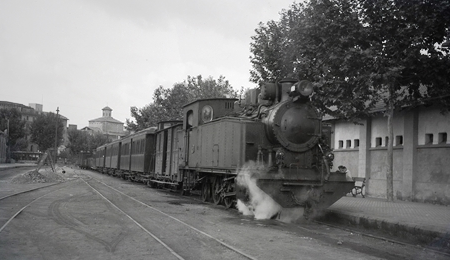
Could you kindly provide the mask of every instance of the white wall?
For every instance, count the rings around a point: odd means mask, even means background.
[[[351,122],[337,122],[335,125],[334,134],[335,132],[334,149],[342,149],[355,148],[355,144],[354,140],[357,139],[359,140],[359,126]],[[351,140],[351,146],[347,148],[347,140]],[[339,141],[343,141],[343,148],[340,148],[339,143]]]
[[[387,117],[382,116],[372,117],[371,132],[371,147],[377,147],[376,139],[381,137],[381,147],[387,147],[386,138],[388,136],[387,121]],[[397,146],[396,140],[396,136],[404,136],[404,119],[403,114],[397,112],[394,116],[393,120],[394,142],[394,146]]]
[[[447,133],[447,144],[450,144],[449,138],[450,132],[450,124],[449,115],[442,115],[438,109],[425,108],[420,110],[418,121],[419,128],[418,129],[418,145],[422,145],[426,144],[426,134],[433,134],[433,140],[432,144],[439,144],[439,133]]]

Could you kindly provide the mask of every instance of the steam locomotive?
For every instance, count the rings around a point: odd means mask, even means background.
[[[248,184],[243,181],[246,177],[252,179],[257,187],[283,208],[292,208],[303,207],[305,217],[330,206],[353,188],[355,182],[346,175],[345,167],[340,167],[339,171],[331,172],[334,156],[329,146],[331,129],[323,124],[321,115],[311,103],[310,98],[313,92],[313,84],[307,80],[285,79],[278,82],[261,84],[259,88],[249,90],[244,100],[225,98],[200,99],[185,105],[183,109],[184,117],[182,121],[169,121],[159,122],[157,127],[149,128],[97,148],[92,157],[86,156],[80,160],[81,166],[94,168],[101,172],[126,179],[142,182],[152,187],[169,187],[179,190],[183,193],[200,192],[203,201],[211,201],[215,204],[223,204],[227,207],[232,207],[238,200],[247,206],[253,198]]]

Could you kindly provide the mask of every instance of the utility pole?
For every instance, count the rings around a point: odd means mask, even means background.
[[[54,162],[56,165],[57,159],[57,148],[58,132],[58,123],[59,119],[58,121],[59,113],[59,107],[57,107],[56,122],[55,140],[55,145],[54,149],[55,153],[55,158]]]
[[[9,123],[9,119],[5,119],[7,120],[7,134],[8,138],[10,134],[10,128],[9,130],[10,126]]]
[[[6,162],[10,162],[10,133],[10,125],[9,118],[5,120],[7,120],[7,134],[6,138],[7,142],[6,155]]]

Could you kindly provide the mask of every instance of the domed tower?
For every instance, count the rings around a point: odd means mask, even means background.
[[[103,117],[112,117],[112,109],[109,107],[107,106],[102,109],[103,113]]]

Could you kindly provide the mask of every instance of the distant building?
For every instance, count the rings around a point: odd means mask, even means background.
[[[68,130],[77,130],[77,125],[71,124],[68,125]]]
[[[29,106],[24,105],[22,104],[5,101],[0,101],[0,108],[5,109],[16,109],[21,113],[22,117],[23,120],[27,122],[27,126],[28,125],[35,120],[34,119],[38,114],[36,110]]]
[[[35,110],[35,111],[39,112],[43,112],[43,105],[41,104],[33,103],[29,103],[29,106]]]
[[[97,128],[91,128],[87,126],[85,127],[80,129],[80,131],[83,131],[89,133],[91,135],[93,135],[95,133],[101,133],[101,129]]]
[[[124,123],[117,120],[112,117],[112,109],[107,106],[102,109],[102,117],[95,119],[89,121],[89,126],[80,130],[92,132],[98,132],[103,134],[111,140],[116,140],[121,138],[121,137],[126,135],[126,132],[124,132]]]
[[[23,104],[5,101],[0,101],[0,108],[9,109],[13,108],[18,110],[21,114],[22,118],[26,123],[25,125],[27,133],[29,133],[29,129],[31,124],[36,118],[39,114],[48,113],[43,111],[43,104],[31,103],[30,102],[29,106],[23,105]],[[64,126],[63,139],[64,139],[63,143],[59,148],[59,150],[63,150],[65,146],[66,146],[68,142],[67,127],[68,118],[60,114],[59,113],[58,117],[62,122]],[[37,144],[31,143],[31,136],[30,135],[26,137],[29,142],[27,149],[27,152],[36,152],[40,150]]]

